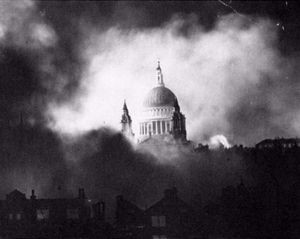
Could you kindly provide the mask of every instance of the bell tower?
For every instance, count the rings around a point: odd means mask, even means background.
[[[130,138],[133,138],[134,136],[132,129],[132,121],[130,116],[129,113],[126,103],[125,99],[124,101],[123,108],[123,112],[121,120],[121,132],[126,136]]]

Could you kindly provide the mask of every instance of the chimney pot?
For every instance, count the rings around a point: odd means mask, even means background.
[[[31,191],[31,199],[36,199],[35,192],[35,190],[33,188]]]

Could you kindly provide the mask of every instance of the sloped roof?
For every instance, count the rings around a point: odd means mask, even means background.
[[[25,194],[16,189],[14,190],[8,194],[7,194],[6,198],[8,199],[6,200],[12,200],[23,199],[21,200],[25,199],[26,199],[26,198]]]

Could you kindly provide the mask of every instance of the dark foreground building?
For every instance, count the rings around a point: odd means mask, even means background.
[[[166,189],[162,199],[146,209],[141,209],[121,196],[117,196],[116,207],[116,217],[113,226],[109,226],[105,221],[105,205],[101,201],[94,203],[86,197],[83,189],[79,189],[78,197],[72,198],[38,199],[33,190],[29,199],[21,191],[15,190],[7,195],[5,200],[0,201],[0,238],[77,238],[152,239],[190,239],[209,238],[252,239],[256,238],[293,239],[299,238],[300,218],[300,182],[299,178],[300,160],[300,154],[299,139],[285,139],[277,138],[272,140],[265,140],[259,143],[253,148],[245,148],[241,146],[234,146],[228,149],[209,150],[206,146],[200,146],[195,149],[195,155],[199,154],[199,159],[204,158],[212,159],[218,157],[226,162],[230,162],[235,158],[243,160],[252,176],[253,182],[245,181],[241,178],[240,184],[226,186],[215,200],[207,202],[207,205],[202,205],[201,197],[196,197],[192,202],[193,208],[179,198],[176,188]]]
[[[4,238],[107,238],[109,235],[109,227],[104,223],[105,207],[103,202],[99,202],[92,204],[85,196],[84,189],[79,189],[79,193],[77,198],[71,198],[67,199],[63,198],[49,199],[37,199],[33,189],[30,199],[27,199],[25,195],[19,191],[15,190],[7,195],[5,200],[1,201],[0,214],[1,215],[0,222],[0,236]]]
[[[114,238],[142,238],[145,227],[144,218],[144,211],[138,207],[134,204],[123,198],[123,196],[117,196],[116,201],[116,216],[115,225]]]
[[[289,149],[297,147],[300,147],[300,139],[298,138],[287,138],[289,139],[283,138],[277,138],[273,139],[266,139],[258,143],[257,143],[255,147],[258,149],[274,149],[276,148]]]
[[[194,212],[191,207],[178,197],[176,188],[165,189],[163,198],[153,205],[144,211],[121,197],[117,197],[116,222],[116,232],[113,238],[122,238],[127,239],[131,238],[152,239],[165,239],[170,238],[175,239],[202,238],[201,228]]]
[[[83,189],[79,189],[78,197],[72,198],[38,199],[33,189],[29,200],[23,192],[15,190],[8,194],[5,200],[0,201],[0,238],[87,238],[144,239],[164,239],[171,238],[175,239],[202,238],[194,213],[190,206],[188,205],[178,197],[176,188],[166,189],[163,198],[146,210],[141,209],[121,196],[117,196],[116,207],[116,219],[113,228],[105,221],[105,206],[103,202],[92,203],[86,196]]]

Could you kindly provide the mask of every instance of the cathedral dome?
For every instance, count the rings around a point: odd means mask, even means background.
[[[139,127],[139,142],[146,142],[145,140],[150,138],[154,138],[168,142],[178,141],[186,142],[186,137],[185,116],[180,112],[180,108],[178,103],[177,98],[173,92],[168,88],[164,85],[162,70],[158,61],[157,74],[157,86],[151,89],[149,93],[146,96],[143,102],[143,110],[140,118]]]
[[[168,106],[172,106],[174,107],[176,103],[176,97],[174,93],[171,90],[164,86],[159,86],[154,88],[147,94],[147,95],[143,103],[143,106],[146,107],[155,107]]]

